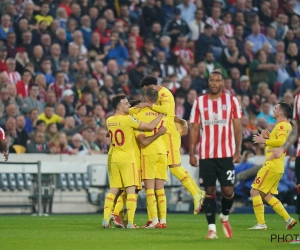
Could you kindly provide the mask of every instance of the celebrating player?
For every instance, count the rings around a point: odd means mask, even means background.
[[[163,118],[159,124],[152,132],[136,132],[137,138],[141,146],[141,158],[142,178],[145,185],[146,193],[147,208],[151,216],[152,223],[144,228],[166,228],[166,213],[167,209],[166,204],[166,198],[164,188],[164,183],[167,179],[167,154],[165,145],[162,137],[157,138],[155,141],[148,145],[144,144],[145,139],[157,133],[161,130],[165,133],[166,129],[162,126],[166,126],[166,122]],[[148,122],[150,122],[159,114],[147,107],[142,109],[134,115],[138,120],[142,120]],[[157,90],[148,87],[145,93],[146,102],[153,104],[157,103],[158,95]],[[159,210],[159,216],[157,215]],[[157,221],[159,217],[160,221]]]
[[[7,161],[9,156],[7,141],[6,142],[5,133],[4,131],[1,127],[0,129],[0,142],[1,148],[4,158],[5,161]]]
[[[299,131],[300,127],[300,94],[298,94],[295,99],[293,113],[293,118],[295,121],[292,131],[286,141],[281,147],[272,149],[269,151],[272,152],[272,153],[268,159],[271,160],[276,158],[280,158],[282,154],[288,150],[296,141],[298,139],[297,155],[296,159],[295,168],[297,191],[297,197],[296,212],[298,215],[299,223],[300,221],[300,135]]]
[[[233,203],[235,174],[234,171],[234,163],[240,162],[240,155],[242,135],[240,119],[241,117],[241,110],[237,98],[228,94],[222,93],[222,89],[224,82],[223,74],[218,71],[214,71],[210,74],[209,81],[209,93],[199,97],[195,100],[191,113],[190,121],[191,126],[189,146],[190,164],[195,167],[200,166],[200,184],[205,187],[206,194],[206,198],[203,205],[206,215],[209,232],[206,239],[217,239],[215,220],[216,202],[215,198],[216,194],[216,180],[218,179],[220,183],[222,191],[222,198],[221,202],[222,210],[219,219],[222,224],[224,235],[230,239],[232,236],[232,230],[228,221],[228,216]],[[200,127],[201,129],[199,154],[199,166],[195,155],[195,149],[199,135]]]
[[[158,99],[157,104],[147,103],[141,103],[136,107],[143,108],[147,107],[157,112],[162,113],[167,115],[167,131],[164,137],[164,141],[166,146],[168,157],[168,164],[170,168],[171,173],[176,177],[189,192],[192,196],[194,200],[194,214],[198,214],[200,210],[205,196],[205,192],[201,191],[188,172],[181,165],[181,158],[180,154],[181,138],[174,121],[175,113],[175,103],[173,95],[167,88],[161,86],[157,86],[157,78],[150,75],[143,78],[140,84],[144,91],[149,87],[150,87],[158,91]],[[187,133],[187,123],[185,120],[181,120],[185,128],[185,133]],[[151,223],[149,220],[147,224]]]
[[[254,211],[257,220],[257,224],[253,227],[248,229],[263,230],[267,228],[264,217],[264,205],[262,199],[270,205],[276,213],[283,217],[286,222],[286,229],[292,229],[297,223],[295,219],[291,218],[280,201],[271,194],[278,194],[277,188],[280,180],[284,172],[284,161],[285,153],[278,158],[266,161],[263,167],[258,172],[254,181],[250,192],[252,199]],[[292,108],[288,103],[281,102],[275,106],[273,117],[276,119],[277,123],[271,133],[265,130],[259,135],[254,135],[253,138],[254,143],[262,143],[266,145],[266,158],[268,159],[271,153],[267,150],[283,145],[292,129],[291,124],[287,121],[287,117],[291,114]]]
[[[116,111],[115,115],[108,118],[106,122],[112,142],[113,152],[111,157],[110,172],[109,178],[110,182],[110,190],[106,197],[104,207],[104,216],[102,226],[104,228],[109,228],[109,218],[116,196],[119,194],[120,188],[124,187],[126,189],[127,197],[126,204],[128,216],[128,221],[127,228],[136,228],[133,222],[135,212],[137,203],[135,191],[137,185],[137,170],[135,165],[136,161],[134,152],[132,149],[132,143],[134,139],[134,129],[147,130],[152,131],[157,125],[164,115],[160,114],[150,123],[141,122],[129,115],[129,111],[130,105],[125,95],[116,95],[112,100],[112,106]]]

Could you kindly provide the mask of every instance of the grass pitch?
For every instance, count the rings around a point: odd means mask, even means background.
[[[170,214],[167,219],[168,225],[167,229],[101,229],[102,215],[69,215],[65,216],[53,215],[46,217],[16,216],[1,216],[0,221],[0,250],[6,250],[10,249],[17,250],[72,250],[106,249],[117,250],[146,250],[150,249],[163,250],[191,250],[195,249],[220,250],[240,250],[247,249],[251,250],[270,249],[300,249],[300,244],[282,243],[271,243],[271,234],[300,234],[300,226],[296,225],[292,231],[285,230],[285,223],[279,216],[272,214],[266,214],[266,221],[269,229],[265,231],[255,231],[245,230],[249,227],[254,226],[255,222],[254,215],[230,215],[230,220],[233,231],[233,238],[229,239],[225,238],[219,222],[217,220],[217,232],[219,239],[215,240],[208,240],[204,239],[207,233],[207,223],[204,215]],[[141,227],[147,220],[146,215],[136,215],[135,223]]]

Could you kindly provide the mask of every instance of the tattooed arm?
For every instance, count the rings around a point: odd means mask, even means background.
[[[292,146],[297,140],[300,128],[300,123],[299,121],[295,121],[291,132],[289,136],[286,140],[286,141],[281,147],[272,149],[268,151],[273,153],[272,154],[268,159],[269,160],[271,160],[275,158],[278,158]]]

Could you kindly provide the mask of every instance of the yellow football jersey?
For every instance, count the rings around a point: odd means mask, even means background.
[[[266,140],[266,145],[265,149],[266,159],[268,159],[272,153],[273,152],[267,152],[270,150],[274,148],[282,146],[285,142],[287,138],[292,130],[292,127],[290,123],[286,121],[278,122],[270,134],[270,136],[268,140]],[[278,173],[284,173],[284,160],[286,153],[282,154],[280,158],[273,159],[265,162],[265,167],[271,171]]]
[[[174,120],[175,114],[175,102],[173,94],[167,89],[167,88],[163,87],[158,91],[158,99],[157,104],[159,105],[153,105],[152,108],[154,111],[165,114],[167,115],[166,119],[167,123],[167,133],[172,133],[177,130]]]
[[[113,152],[111,162],[125,162],[136,163],[135,154],[133,148],[134,133],[134,129],[138,129],[141,123],[141,122],[136,119],[130,115],[115,115],[108,118],[106,122],[107,128],[108,128],[113,147]]]
[[[153,142],[146,147],[140,146],[141,150],[141,155],[164,154],[166,154],[166,150],[165,143],[162,137],[163,136],[160,136]],[[147,107],[143,109],[142,109],[137,113],[133,115],[137,120],[141,120],[147,123],[149,123],[155,119],[158,115],[158,113]],[[147,137],[154,135],[161,126],[167,127],[167,122],[166,118],[163,118],[157,126],[153,131],[143,131],[145,132],[140,131],[136,131],[136,136],[137,136],[142,133]]]

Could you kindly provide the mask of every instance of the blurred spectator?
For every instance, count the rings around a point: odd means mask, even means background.
[[[77,133],[72,136],[71,144],[70,142],[69,146],[69,150],[72,150],[73,154],[84,155],[88,154],[88,149],[84,147],[83,142],[83,137],[78,133]]]
[[[27,133],[25,129],[25,125],[26,125],[24,116],[22,115],[18,115],[16,118],[16,134],[17,136],[15,141],[14,144],[21,145],[26,148],[27,145],[29,141],[29,138]]]
[[[191,31],[191,40],[193,41],[197,41],[199,38],[200,34],[204,33],[204,30],[205,24],[203,21],[204,15],[204,11],[201,9],[197,9],[195,13],[195,19],[190,22],[189,23],[189,27]]]
[[[24,130],[29,134],[35,129],[36,125],[38,119],[39,111],[37,108],[33,108],[29,111],[28,116],[25,121],[25,125]]]
[[[28,97],[24,98],[23,103],[22,101],[21,111],[25,114],[27,114],[29,112],[34,108],[35,108],[40,112],[38,113],[42,113],[44,109],[43,104],[37,99],[39,94],[39,87],[35,84],[34,84],[30,86],[29,94]]]
[[[50,153],[49,147],[48,145],[45,141],[45,135],[43,132],[37,131],[34,136],[34,139],[30,141],[29,145],[28,143],[26,149],[26,153]]]
[[[39,115],[38,120],[43,120],[46,124],[47,126],[52,123],[64,124],[64,119],[56,114],[54,113],[54,109],[53,105],[49,104],[46,104],[44,111],[44,112]]]
[[[13,32],[13,28],[11,27],[10,26],[11,19],[9,15],[4,15],[1,17],[0,34],[0,39],[7,39],[7,36],[8,32]]]
[[[258,114],[257,119],[258,121],[260,118],[264,118],[265,119],[267,124],[275,124],[276,122],[276,121],[270,114],[270,104],[268,102],[264,102],[263,104],[262,102],[261,108],[261,112]]]
[[[55,134],[53,138],[51,139],[49,143],[50,153],[53,154],[70,154],[77,153],[77,152],[70,149],[70,147],[68,147],[68,143],[66,134],[64,132],[60,132],[60,133]]]

